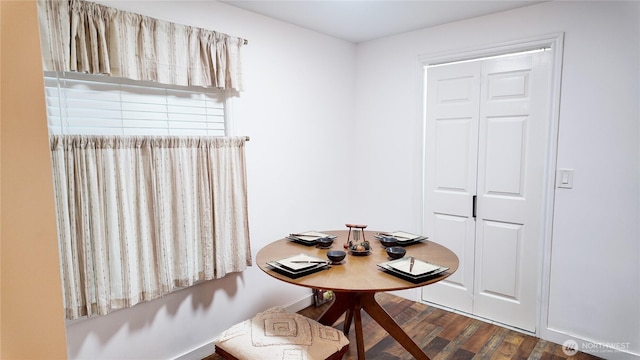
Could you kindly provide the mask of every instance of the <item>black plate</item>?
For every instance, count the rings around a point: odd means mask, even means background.
[[[309,268],[299,271],[294,271],[290,270],[283,266],[275,262],[266,262],[275,271],[291,278],[297,278],[317,272],[331,267],[327,263],[323,264],[318,264],[317,266]]]
[[[349,252],[351,255],[358,256],[366,256],[371,254],[372,252],[371,250],[359,251],[353,250],[349,250]]]

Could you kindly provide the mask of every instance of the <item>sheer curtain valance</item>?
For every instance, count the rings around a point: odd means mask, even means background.
[[[178,288],[192,285],[199,281],[220,278],[229,273],[242,271],[252,263],[249,237],[244,149],[245,139],[240,137],[223,138],[120,136],[88,136],[54,135],[51,139],[51,146],[64,300],[67,319],[73,319],[88,315],[104,315],[115,309],[129,307],[141,302],[155,299]]]
[[[212,87],[242,91],[241,61],[240,50],[244,43],[244,39],[205,29],[168,22],[81,0],[38,0],[44,71],[73,71],[114,76],[176,85]]]

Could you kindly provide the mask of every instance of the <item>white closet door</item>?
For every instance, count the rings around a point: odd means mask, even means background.
[[[447,280],[422,288],[424,300],[533,332],[536,327],[537,297],[540,280],[540,246],[542,242],[543,196],[549,134],[550,51],[432,67],[427,69],[427,99],[425,163],[425,228],[434,240],[452,249],[460,259],[460,269]],[[473,208],[473,198],[477,194],[475,218]]]
[[[454,274],[444,281],[425,287],[423,291],[423,299],[455,308],[467,312],[472,312],[474,287],[475,222],[472,216],[472,198],[476,193],[479,107],[481,62],[469,62],[429,68],[427,76],[427,109],[426,134],[425,214],[425,228],[432,230],[430,234],[433,240],[451,249],[459,258],[460,266]]]
[[[549,95],[550,82],[549,69],[550,55],[548,51],[483,61],[480,112],[477,200],[477,218],[474,296],[473,314],[526,330],[535,331],[540,265],[539,248],[542,241],[543,197],[545,168],[549,138]]]

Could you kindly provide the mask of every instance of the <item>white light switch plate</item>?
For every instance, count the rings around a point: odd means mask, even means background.
[[[560,188],[567,188],[571,189],[573,186],[574,169],[558,169],[557,174],[557,187]]]

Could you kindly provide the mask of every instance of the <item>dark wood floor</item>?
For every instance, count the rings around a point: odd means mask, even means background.
[[[432,360],[454,359],[458,360],[473,359],[535,359],[556,360],[563,359],[588,360],[599,358],[581,352],[569,357],[563,353],[562,346],[515,331],[423,304],[385,293],[378,293],[376,299],[396,321],[414,340]],[[408,353],[364,312],[362,313],[364,340],[367,360],[413,359]],[[328,305],[318,307],[311,306],[299,312],[316,320]],[[356,346],[350,346],[349,351],[343,360],[357,360]],[[352,327],[348,339],[355,345],[355,334]],[[218,360],[222,358],[214,354],[204,360]],[[342,319],[334,325],[342,330]]]

